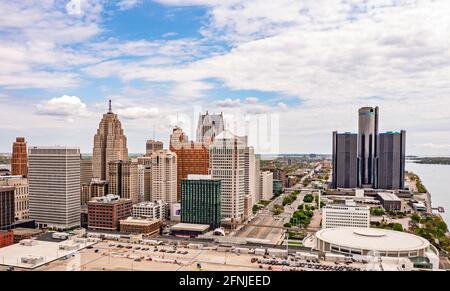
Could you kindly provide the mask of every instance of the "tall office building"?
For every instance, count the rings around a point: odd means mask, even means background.
[[[15,199],[14,201],[15,196],[14,192],[15,188],[6,186],[0,186],[0,230],[6,230],[11,229],[13,224],[15,220]]]
[[[28,161],[27,148],[27,144],[24,137],[17,137],[15,142],[13,144],[11,163],[11,174],[15,176],[17,175],[26,177],[28,173]]]
[[[23,176],[19,175],[20,176],[0,176],[0,187],[5,186],[14,187],[15,217],[15,220],[25,220],[29,219],[29,190],[28,179]]]
[[[113,161],[109,163],[109,181],[108,194],[116,195],[124,199],[129,199],[134,204],[139,202],[139,190],[138,163],[131,161]]]
[[[80,165],[80,185],[89,185],[93,177],[93,165],[92,160],[82,159],[81,158]]]
[[[358,165],[357,152],[358,136],[357,134],[345,133],[341,134],[333,131],[333,151],[332,164],[333,162],[332,182],[333,188],[354,188],[358,187]]]
[[[81,194],[81,205],[85,205],[94,198],[106,196],[108,193],[108,183],[105,181],[100,180],[96,178],[91,180],[92,181],[88,184],[84,184],[82,187]]]
[[[150,201],[155,201],[160,200],[164,203],[168,203],[169,207],[173,204],[177,202],[177,154],[173,152],[166,150],[155,152],[150,156],[151,160],[150,194]]]
[[[146,156],[150,156],[151,154],[152,153],[158,151],[163,150],[163,142],[154,140],[148,140],[146,143]]]
[[[211,226],[211,228],[215,228],[220,227],[221,221],[221,181],[212,179],[210,175],[189,175],[187,179],[183,179],[181,186],[182,190],[181,201],[181,223],[202,224],[206,224]]]
[[[256,186],[257,186],[256,177],[256,159],[254,151],[254,148],[252,147],[247,146],[245,149],[245,192],[250,198],[249,203],[250,209],[254,205],[257,199],[258,192]]]
[[[59,229],[67,229],[80,226],[80,152],[79,148],[71,147],[31,147],[29,150],[29,195],[30,219],[34,219],[40,227],[53,227]]]
[[[197,141],[208,145],[213,142],[214,138],[226,129],[225,128],[223,114],[214,114],[210,115],[207,111],[205,115],[201,114],[199,117],[198,125],[196,135]]]
[[[138,164],[139,186],[139,192],[140,202],[146,201],[150,201],[151,199],[151,176],[152,160],[151,155],[147,157],[138,157],[137,160]]]
[[[372,188],[398,190],[404,188],[406,147],[406,132],[402,131],[399,133],[390,132],[379,134],[379,107],[364,107],[359,110],[359,135],[347,133],[343,134],[333,133],[333,178],[332,187],[337,188]]]
[[[209,152],[207,146],[202,143],[189,141],[187,135],[185,135],[181,128],[175,127],[170,138],[170,150],[177,154],[177,200],[180,201],[181,197],[181,180],[187,178],[189,174],[208,175],[209,159]]]
[[[260,173],[260,179],[259,200],[264,200],[268,201],[272,198],[274,194],[273,189],[273,173],[269,171],[263,171],[261,172]]]
[[[244,218],[244,200],[246,196],[245,189],[245,153],[247,145],[246,138],[236,136],[228,131],[224,131],[217,136],[209,148],[209,172],[213,179],[221,180],[221,185],[222,197],[221,206],[222,218],[240,221]]]
[[[405,165],[406,153],[405,155],[406,147],[406,131],[402,131],[400,132],[389,132],[380,134],[378,138],[377,176],[376,185],[378,189],[404,189]]]
[[[378,120],[379,122],[379,107],[364,107],[359,110],[359,121],[358,144],[359,179],[359,187],[366,188],[373,188],[375,183],[376,177],[375,157],[377,156]]]
[[[121,123],[117,115],[112,112],[111,102],[110,100],[108,113],[104,114],[96,134],[94,137],[93,158],[93,176],[102,180],[108,180],[109,166],[109,162],[121,160],[124,161],[128,161],[127,139],[123,131]]]
[[[256,191],[255,195],[254,204],[260,201],[261,200],[260,189],[260,171],[261,173],[260,166],[260,157],[261,156],[257,155],[255,157],[255,187]]]

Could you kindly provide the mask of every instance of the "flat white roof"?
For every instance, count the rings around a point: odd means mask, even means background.
[[[384,200],[387,201],[401,201],[401,200],[396,194],[392,193],[385,192],[381,192],[377,194]]]
[[[22,245],[19,243],[2,248],[0,248],[0,265],[4,265],[29,269],[33,269],[68,255],[73,254],[86,247],[95,244],[95,242],[87,242],[87,240],[83,243],[78,243],[73,240],[68,240],[61,242],[53,242],[37,240],[32,240],[38,244],[30,246]],[[20,260],[25,257],[43,257],[44,260],[35,265],[23,264]],[[78,248],[74,250],[62,250],[58,248],[61,245],[73,244],[79,244]]]
[[[209,225],[197,224],[179,223],[171,227],[171,230],[176,230],[181,231],[179,230],[194,231],[205,231],[209,229],[210,227]]]
[[[212,176],[210,175],[191,174],[190,173],[187,177],[188,180],[211,180],[212,178]]]
[[[424,238],[411,234],[403,232],[382,229],[368,228],[361,228],[342,227],[338,228],[322,229],[315,234],[316,238],[334,245],[355,249],[379,251],[387,251],[391,252],[398,251],[412,251],[425,249],[429,247],[430,243]]]

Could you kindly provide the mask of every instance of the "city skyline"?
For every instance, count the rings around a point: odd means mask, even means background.
[[[446,14],[450,7],[449,1],[385,1],[327,2],[328,9],[320,9],[320,3],[288,1],[273,1],[265,3],[236,0],[226,2],[206,0],[186,1],[163,0],[125,1],[58,0],[28,3],[8,1],[0,3],[0,10],[5,12],[0,27],[3,72],[0,81],[0,101],[3,113],[0,117],[1,152],[11,152],[11,144],[17,136],[25,136],[29,146],[60,144],[78,146],[84,154],[92,151],[92,138],[101,115],[107,111],[107,100],[111,99],[127,135],[130,153],[145,153],[145,141],[154,138],[168,144],[172,127],[179,124],[189,136],[194,137],[199,112],[224,113],[224,119],[231,115],[277,114],[279,118],[279,153],[331,153],[330,131],[357,130],[351,117],[358,108],[365,106],[379,106],[383,110],[380,128],[404,128],[408,133],[407,155],[450,156],[450,117],[446,111],[450,84],[447,79],[450,20]]]

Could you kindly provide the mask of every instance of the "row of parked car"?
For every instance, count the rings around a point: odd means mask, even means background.
[[[110,244],[107,246],[112,247],[122,248],[129,249],[133,249],[137,251],[149,251],[165,253],[172,254],[176,253],[178,254],[185,255],[189,253],[186,251],[177,251],[175,247],[173,250],[160,249],[156,248],[156,247],[152,249],[148,247],[142,247],[138,246],[134,247],[130,245],[125,246],[120,244],[116,245],[114,244]]]
[[[353,267],[346,265],[326,265],[320,264],[318,260],[308,260],[305,262],[299,262],[287,260],[271,259],[267,259],[269,258],[264,259],[252,258],[250,263],[255,263],[272,266],[283,266],[297,268],[304,268],[313,270],[334,271],[361,271],[361,269]],[[262,267],[260,264],[260,268]]]

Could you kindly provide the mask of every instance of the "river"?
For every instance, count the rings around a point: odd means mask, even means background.
[[[419,164],[407,161],[406,166],[406,171],[411,171],[415,173],[421,178],[422,182],[429,192],[430,192],[431,196],[432,207],[443,206],[446,212],[441,214],[447,224],[450,225],[450,196],[449,185],[447,179],[450,179],[450,165]]]

